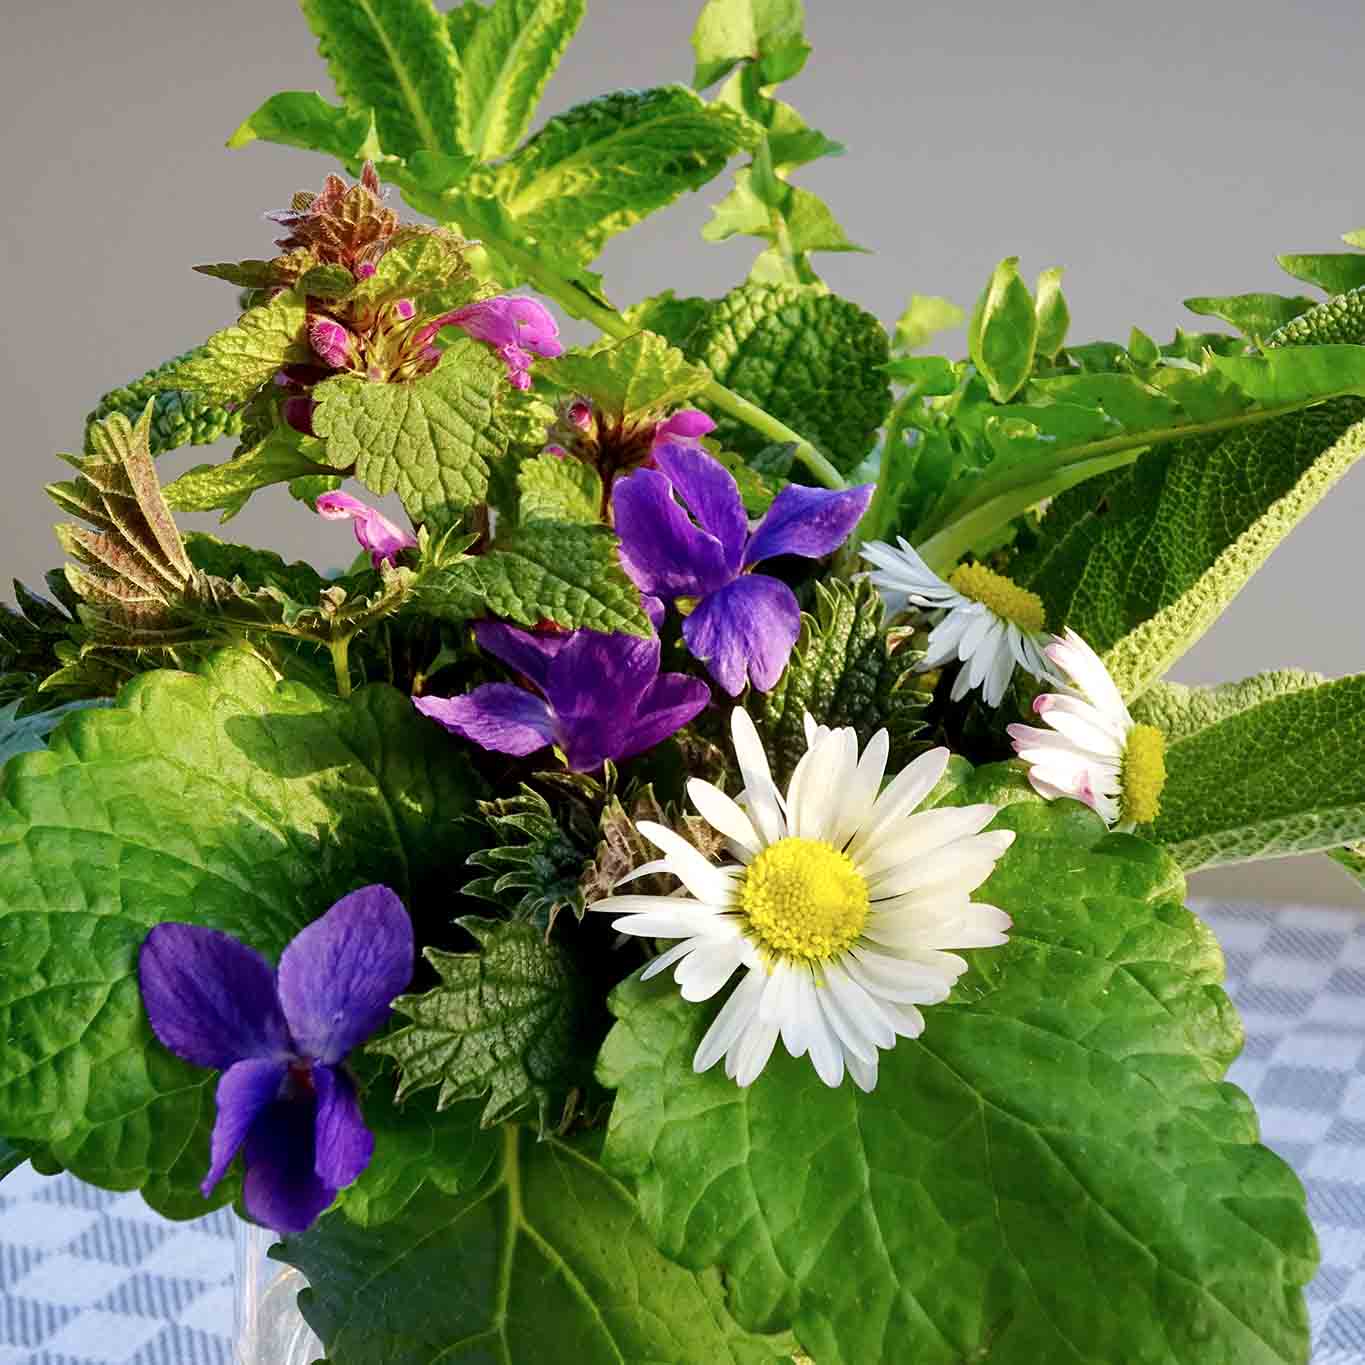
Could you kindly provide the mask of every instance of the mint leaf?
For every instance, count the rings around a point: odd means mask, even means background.
[[[563,389],[588,397],[614,418],[677,407],[702,391],[712,378],[706,367],[689,362],[683,352],[652,331],[640,331],[612,344],[585,351],[570,351],[537,367],[538,376]]]
[[[1159,683],[1146,691],[1136,705],[1135,717],[1160,728],[1167,736],[1167,780],[1158,817],[1147,832],[1186,869],[1324,850],[1365,837],[1365,774],[1358,760],[1359,736],[1365,733],[1365,675],[1329,681],[1305,672],[1274,672],[1209,689]]]
[[[755,62],[762,85],[776,85],[800,73],[812,49],[804,34],[804,13],[802,0],[707,0],[690,39],[697,59],[693,85],[702,90],[725,76],[743,61]]]
[[[1286,254],[1277,257],[1278,263],[1289,274],[1295,278],[1320,287],[1330,294],[1339,295],[1365,286],[1365,255],[1357,253],[1329,253],[1325,254]]]
[[[308,1233],[284,1242],[281,1255],[304,1272],[313,1287],[299,1295],[299,1306],[326,1345],[330,1359],[352,1365],[389,1365],[398,1360],[572,1361],[577,1365],[651,1365],[684,1361],[720,1365],[767,1365],[794,1348],[787,1338],[758,1338],[741,1330],[727,1312],[724,1287],[717,1272],[692,1275],[656,1252],[627,1191],[577,1146],[508,1125],[502,1131],[501,1155],[481,1185],[459,1198],[433,1194],[409,1205],[402,1217],[379,1228],[359,1229],[337,1214],[325,1218]]]
[[[419,149],[450,153],[465,151],[458,138],[462,119],[458,63],[443,20],[429,0],[300,0],[303,13],[318,40],[319,50],[348,109],[356,112],[373,110],[380,140],[387,153],[406,158]]]
[[[488,8],[474,0],[467,0],[446,13],[449,33],[461,67],[464,90],[461,142],[477,158],[486,162],[511,152],[525,135],[544,88],[583,18],[586,0],[497,0]]]
[[[1039,321],[1033,300],[1018,274],[1018,257],[1010,257],[1000,262],[977,303],[968,330],[968,348],[971,359],[987,382],[992,398],[998,403],[1006,403],[1022,386],[1032,371]]]
[[[1184,300],[1185,307],[1196,314],[1217,317],[1229,323],[1249,338],[1263,338],[1314,307],[1314,300],[1303,296],[1288,297],[1264,292],[1232,296],[1199,296]]]
[[[187,389],[215,403],[244,403],[284,365],[290,363],[310,363],[315,359],[306,337],[306,299],[295,290],[285,290],[265,303],[247,310],[235,325],[219,332],[168,371],[162,371],[151,381],[153,389]]]
[[[807,1062],[777,1053],[751,1088],[740,1090],[717,1070],[695,1075],[690,1058],[714,1011],[684,1002],[668,977],[624,983],[612,998],[619,1020],[603,1049],[599,1073],[617,1092],[603,1163],[635,1186],[643,1215],[665,1253],[691,1267],[726,1266],[736,1318],[756,1331],[785,1324],[820,1365],[900,1359],[935,1365],[987,1358],[995,1365],[1134,1360],[1173,1365],[1196,1360],[1241,1365],[1300,1365],[1308,1353],[1308,1320],[1301,1291],[1316,1266],[1316,1246],[1295,1176],[1262,1146],[1246,1098],[1219,1081],[1241,1042],[1236,1015],[1218,986],[1223,964],[1213,936],[1178,902],[1184,886],[1174,863],[1144,841],[1110,834],[1078,803],[1040,803],[1016,771],[984,769],[955,788],[952,800],[1006,803],[998,822],[1019,836],[979,895],[1014,917],[1009,946],[966,954],[972,965],[948,1002],[927,1009],[924,1035],[883,1054],[876,1091],[823,1087]]]
[[[160,378],[190,360],[197,353],[191,352],[173,358],[126,385],[106,393],[85,420],[86,429],[117,411],[134,423],[141,416],[149,400],[154,404],[149,434],[149,447],[152,454],[159,454],[186,446],[211,444],[224,437],[237,435],[243,426],[241,410],[230,411],[192,392],[160,389],[157,384]]]
[[[747,283],[718,301],[688,343],[689,353],[704,362],[719,381],[783,421],[818,446],[844,473],[853,469],[869,451],[892,403],[889,386],[879,368],[889,360],[889,341],[878,320],[848,300],[814,288]],[[715,440],[745,456],[759,453],[767,439],[724,412],[712,412],[718,423]]]
[[[367,160],[379,161],[382,156],[373,110],[367,106],[356,112],[330,104],[315,92],[280,92],[270,97],[234,131],[227,144],[229,148],[240,148],[257,139],[269,142],[323,152],[350,167]],[[203,273],[220,273],[216,270]]]
[[[547,521],[599,524],[603,515],[603,491],[601,478],[593,467],[573,458],[544,454],[524,461],[518,470],[519,514],[522,522]]]
[[[504,383],[503,364],[490,349],[467,337],[448,347],[434,371],[408,383],[377,384],[346,376],[327,380],[312,391],[319,404],[313,415],[314,430],[326,440],[326,461],[336,469],[349,469],[372,492],[381,496],[397,491],[413,521],[450,525],[486,497],[491,466],[506,450],[507,439],[497,420],[497,400]]]
[[[295,684],[277,684],[271,670],[246,650],[219,653],[198,673],[159,671],[135,679],[113,709],[80,712],[62,721],[45,751],[12,759],[0,799],[0,1028],[11,1042],[0,1054],[0,1132],[48,1146],[54,1158],[82,1179],[113,1189],[141,1188],[155,1208],[181,1218],[206,1212],[197,1187],[207,1168],[215,1075],[184,1064],[157,1044],[144,1017],[136,977],[136,952],[152,924],[174,920],[226,930],[271,957],[306,923],[355,886],[381,881],[393,887],[416,917],[441,898],[469,849],[459,819],[471,809],[479,785],[460,747],[414,712],[407,697],[388,687],[366,687],[342,704]],[[214,1203],[232,1198],[234,1182],[224,1182]]]

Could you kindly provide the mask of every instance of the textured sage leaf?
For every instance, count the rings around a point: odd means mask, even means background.
[[[447,12],[446,21],[462,74],[462,146],[486,162],[511,152],[526,134],[543,90],[578,27],[585,11],[585,0],[497,0],[489,7],[476,0],[468,0]]]
[[[688,341],[689,352],[708,366],[718,380],[777,417],[819,447],[843,471],[851,471],[872,448],[877,430],[889,411],[892,393],[880,368],[889,360],[889,340],[877,319],[849,301],[815,288],[746,284],[718,301]],[[769,440],[729,415],[716,410],[716,441],[743,455],[757,454]]]
[[[737,1320],[757,1331],[786,1325],[820,1365],[903,1360],[925,1365],[995,1364],[1304,1365],[1309,1324],[1301,1290],[1316,1268],[1316,1245],[1294,1173],[1256,1140],[1256,1120],[1244,1095],[1220,1079],[1242,1041],[1235,1013],[1219,986],[1222,960],[1213,936],[1179,903],[1184,883],[1175,865],[1150,843],[1106,831],[1079,803],[1041,804],[1015,771],[985,770],[951,787],[951,800],[1006,803],[997,821],[1019,836],[979,895],[1013,916],[1009,945],[965,954],[971,965],[946,1003],[927,1008],[925,1033],[883,1054],[875,1091],[823,1087],[806,1059],[793,1060],[779,1047],[757,1082],[740,1090],[716,1068],[697,1076],[690,1059],[715,1010],[683,1001],[669,976],[623,984],[612,999],[619,1019],[603,1050],[599,1073],[617,1092],[603,1162],[634,1187],[645,1219],[664,1252],[690,1267],[725,1266]]]
[[[1157,819],[1146,832],[1187,869],[1325,850],[1365,837],[1365,766],[1359,757],[1365,740],[1365,675],[1330,681],[1306,672],[1273,672],[1219,687],[1197,688],[1162,683],[1149,688],[1135,706],[1134,717],[1159,727],[1167,737],[1167,778]]]
[[[570,351],[537,367],[538,376],[566,390],[587,397],[615,418],[678,406],[700,392],[712,380],[708,368],[689,361],[682,351],[652,331],[640,331],[612,344],[585,351]]]
[[[78,1177],[110,1189],[141,1189],[155,1208],[178,1217],[195,1216],[233,1197],[235,1181],[226,1181],[208,1204],[197,1189],[208,1166],[215,1074],[186,1065],[157,1044],[145,1019],[136,977],[137,950],[153,924],[174,920],[225,930],[273,958],[299,929],[356,886],[382,881],[395,889],[419,921],[426,903],[444,904],[450,877],[468,852],[462,817],[480,792],[459,744],[415,713],[407,697],[387,687],[365,687],[346,703],[325,699],[296,684],[281,684],[250,651],[217,654],[199,674],[163,671],[144,674],[129,685],[114,708],[69,715],[51,737],[48,750],[12,759],[0,785],[0,1033],[0,1133],[41,1144]]]
[[[593,467],[573,458],[544,454],[524,461],[518,471],[519,515],[522,522],[549,521],[595,524],[602,520],[603,491],[601,478]]]
[[[400,1217],[379,1227],[360,1228],[334,1213],[302,1236],[288,1239],[277,1254],[303,1271],[313,1287],[299,1294],[299,1306],[337,1365],[395,1365],[399,1361],[571,1362],[575,1365],[769,1365],[795,1348],[789,1338],[754,1336],[738,1327],[727,1311],[724,1288],[717,1272],[690,1273],[662,1257],[654,1247],[625,1188],[579,1147],[511,1125],[501,1128],[499,1157],[481,1184],[458,1198],[435,1193],[411,1203]]]
[[[1022,386],[1032,369],[1039,323],[1033,300],[1018,274],[1018,257],[1010,257],[1000,262],[977,303],[968,327],[968,349],[973,362],[986,381],[992,397],[999,403],[1006,403]]]
[[[1318,286],[1330,294],[1337,295],[1365,286],[1365,255],[1355,253],[1300,254],[1280,255],[1277,259],[1282,268],[1293,277]]]
[[[793,78],[803,68],[812,49],[804,34],[804,11],[802,0],[706,0],[691,38],[696,60],[693,86],[702,90],[730,73],[737,65],[748,60],[757,66],[759,83],[768,87]]]
[[[455,153],[467,150],[458,139],[462,118],[458,63],[443,19],[430,0],[300,0],[301,8],[318,41],[319,50],[348,109],[358,112],[373,109],[382,148],[391,155],[407,157],[419,149]]]
[[[337,469],[351,469],[366,487],[380,496],[396,491],[413,520],[449,525],[486,496],[491,465],[504,453],[508,440],[496,417],[498,397],[505,382],[502,361],[482,344],[466,337],[448,347],[434,372],[408,383],[373,383],[348,376],[327,380],[312,391],[319,404],[313,415],[314,430],[326,440],[326,461]]]
[[[235,130],[228,142],[229,148],[238,148],[258,140],[323,152],[350,166],[366,160],[377,160],[382,154],[373,112],[368,106],[354,113],[343,106],[331,105],[316,92],[291,91],[271,96]]]
[[[1201,296],[1184,299],[1184,307],[1197,314],[1216,317],[1228,322],[1249,338],[1265,338],[1277,329],[1316,306],[1314,300],[1303,296],[1290,297],[1265,293],[1254,293],[1234,296]]]

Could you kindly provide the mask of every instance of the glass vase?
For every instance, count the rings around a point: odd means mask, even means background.
[[[325,1349],[307,1324],[297,1306],[297,1291],[308,1286],[301,1271],[268,1258],[268,1248],[280,1239],[275,1233],[238,1219],[236,1231],[236,1269],[234,1365],[311,1365],[325,1357]]]

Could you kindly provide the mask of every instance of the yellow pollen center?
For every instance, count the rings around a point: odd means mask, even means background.
[[[1166,769],[1164,760],[1165,742],[1161,731],[1153,726],[1138,724],[1129,731],[1121,763],[1122,818],[1142,825],[1154,820],[1159,812],[1159,799],[1166,781]]]
[[[1029,632],[1041,632],[1045,623],[1044,607],[1039,595],[1020,587],[1008,578],[979,563],[959,565],[948,578],[949,585],[963,595],[986,606],[995,615]]]
[[[817,962],[839,955],[856,941],[868,918],[869,900],[867,885],[848,856],[822,841],[789,836],[767,847],[745,872],[740,898],[750,937],[773,956]]]

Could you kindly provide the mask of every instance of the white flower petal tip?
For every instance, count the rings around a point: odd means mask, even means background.
[[[1011,920],[1000,909],[971,899],[1014,840],[1014,831],[986,829],[999,808],[988,805],[918,811],[949,765],[946,747],[923,753],[882,788],[890,743],[883,731],[860,751],[853,729],[825,727],[806,717],[807,748],[783,794],[776,786],[754,722],[737,707],[731,727],[744,790],[737,800],[696,779],[687,787],[695,809],[736,849],[741,863],[712,864],[676,832],[646,821],[637,826],[664,857],[644,865],[650,872],[665,871],[683,884],[676,895],[613,894],[588,908],[617,914],[613,927],[638,937],[676,940],[641,975],[647,979],[670,970],[684,1000],[712,1000],[740,973],[693,1056],[698,1073],[723,1062],[726,1076],[743,1088],[758,1079],[779,1041],[793,1058],[807,1058],[820,1083],[838,1087],[846,1077],[865,1092],[876,1086],[878,1052],[925,1029],[924,1009],[946,999],[968,962],[955,953],[1005,944]]]

